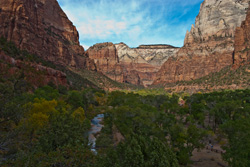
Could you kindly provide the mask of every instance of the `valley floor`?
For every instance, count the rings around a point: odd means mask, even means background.
[[[192,167],[227,167],[228,165],[224,160],[223,162],[222,158],[221,154],[214,151],[210,151],[212,150],[205,148],[199,151],[196,148],[193,152],[193,157],[192,155],[191,159],[193,162]],[[216,147],[215,148],[216,150]]]

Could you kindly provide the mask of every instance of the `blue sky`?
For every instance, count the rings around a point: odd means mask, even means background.
[[[200,6],[203,0],[57,0],[69,18],[77,28],[79,32],[81,45],[83,45],[85,49],[97,43],[108,42],[118,43],[123,42],[132,47],[136,47],[141,44],[170,44],[176,46],[182,46],[183,44],[186,31],[190,30],[191,26],[195,21],[195,17],[198,15]]]

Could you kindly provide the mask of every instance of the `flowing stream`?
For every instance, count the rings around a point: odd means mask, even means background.
[[[91,147],[91,151],[92,151],[96,154],[97,154],[96,147],[96,139],[95,135],[100,132],[103,127],[103,124],[102,126],[101,122],[104,118],[104,114],[99,114],[91,120],[91,128],[88,133],[88,145],[92,146]]]

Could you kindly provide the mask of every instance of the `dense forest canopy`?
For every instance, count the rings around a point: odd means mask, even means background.
[[[16,88],[12,79],[7,80],[3,79],[0,84],[0,132],[0,166],[47,166],[140,166],[167,166],[171,167],[187,165],[191,163],[190,157],[195,149],[203,149],[211,139],[221,144],[225,151],[222,155],[224,160],[231,166],[238,167],[250,166],[249,156],[250,150],[250,118],[249,114],[250,108],[250,90],[225,91],[208,93],[200,93],[189,95],[184,93],[170,94],[160,90],[119,91],[107,92],[101,90],[88,88],[80,91],[69,90],[65,87],[58,88],[54,85],[41,87],[33,91],[28,91],[21,86]],[[104,114],[104,127],[98,135],[96,144],[97,154],[92,153],[88,142],[88,132],[91,126],[90,122],[99,112]],[[116,138],[118,133],[121,138]]]

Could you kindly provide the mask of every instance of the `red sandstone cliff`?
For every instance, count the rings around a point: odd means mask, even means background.
[[[250,58],[250,9],[249,7],[248,12],[246,18],[246,19],[242,24],[240,28],[239,26],[236,30],[235,35],[235,42],[234,47],[235,45],[234,58],[234,66],[237,67],[242,64],[249,62]]]
[[[156,77],[156,73],[160,68],[161,65],[171,56],[178,51],[179,48],[177,48],[167,45],[143,45],[136,48],[129,48],[126,44],[122,43],[118,44],[108,43],[100,43],[102,44],[97,44],[89,48],[86,53],[88,57],[94,60],[97,67],[97,71],[102,72],[103,74],[116,81],[126,83],[131,83],[137,85],[142,85],[146,86],[151,84]]]
[[[132,64],[126,64],[119,62],[119,60],[115,45],[112,43],[101,43],[95,45],[91,47],[87,50],[86,54],[89,58],[93,59],[96,65],[98,71],[102,73],[107,76],[113,80],[120,82],[136,84],[140,84],[140,80],[138,75],[136,71],[132,72],[133,70]]]
[[[24,49],[41,57],[46,60],[65,66],[72,66],[80,68],[86,68],[94,70],[95,66],[92,60],[84,56],[84,51],[83,47],[79,45],[79,36],[77,31],[75,27],[62,10],[56,0],[0,0],[0,35],[15,43],[20,49]]]
[[[121,80],[117,78],[116,79],[116,74],[112,71],[116,71],[118,67],[117,66],[117,65],[119,62],[115,46],[111,43],[99,43],[101,44],[97,44],[89,48],[86,53],[87,56],[94,60],[95,63],[98,71],[105,73],[108,73],[108,77],[109,77],[114,80]]]
[[[235,34],[235,28],[240,25],[245,18],[249,0],[219,0],[221,1],[213,0],[205,0],[201,5],[200,12],[196,19],[195,26],[192,26],[191,31],[186,34],[184,45],[177,53],[176,55],[168,59],[161,68],[157,74],[157,78],[155,79],[154,84],[174,83],[178,81],[186,81],[196,79],[204,76],[210,73],[219,71],[223,68],[233,63],[234,40]]]

